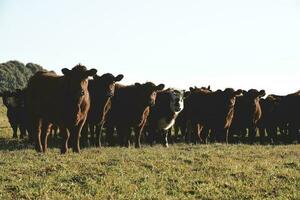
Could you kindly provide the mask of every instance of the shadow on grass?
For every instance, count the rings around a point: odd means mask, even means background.
[[[22,139],[12,138],[8,138],[0,137],[0,151],[14,151],[30,149],[34,149],[34,145],[27,139],[29,138]],[[56,138],[49,136],[48,141],[48,147],[49,149],[54,148],[60,148],[61,143],[61,139],[60,138]]]

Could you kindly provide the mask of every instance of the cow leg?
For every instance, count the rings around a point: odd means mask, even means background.
[[[168,130],[162,130],[161,132],[162,140],[162,144],[163,146],[168,148],[169,147],[168,140]]]
[[[196,123],[192,123],[191,130],[191,140],[193,144],[197,144],[198,140],[202,140],[200,138],[199,125]]]
[[[149,127],[148,130],[148,140],[150,145],[153,146],[155,142],[156,134],[157,134],[155,130],[151,127]]]
[[[265,129],[263,128],[258,128],[260,140],[260,144],[264,144],[266,140],[265,137],[266,139]]]
[[[80,136],[82,128],[84,124],[84,120],[83,122],[81,122],[78,126],[74,127],[73,131],[75,132],[71,133],[72,135],[73,133],[73,138],[74,138],[72,142],[72,144],[73,152],[80,153]]]
[[[95,131],[96,135],[96,139],[95,143],[96,147],[101,147],[102,132],[103,128],[103,124],[99,125],[96,125],[96,130]]]
[[[121,147],[125,147],[126,145],[126,141],[125,143],[126,138],[125,134],[127,134],[124,128],[125,127],[117,126],[116,125],[116,130],[118,138],[118,142]]]
[[[295,140],[297,136],[297,132],[299,131],[295,125],[294,123],[290,123],[289,128],[288,139],[288,143],[293,143]]]
[[[180,128],[176,125],[174,125],[174,142],[178,142],[180,140],[179,137],[179,130]]]
[[[250,127],[249,130],[248,136],[250,144],[252,144],[256,141],[255,140],[257,129],[256,127]]]
[[[242,129],[238,129],[240,137],[239,136],[240,139],[238,140],[242,143],[247,143],[247,137],[246,139],[247,133],[247,129],[243,128]]]
[[[192,136],[193,132],[193,127],[191,122],[190,120],[186,122],[185,127],[186,128],[182,127],[184,130],[185,128],[185,134],[186,132],[185,137],[185,141],[188,145],[188,143],[193,142],[192,139],[193,141],[193,134]]]
[[[232,143],[230,144],[234,143],[234,129],[232,129],[230,128],[228,132],[228,143]]]
[[[90,144],[91,146],[95,146],[95,126],[97,125],[91,124],[89,125],[90,135]]]
[[[68,143],[70,136],[70,131],[64,127],[60,127],[62,135],[62,141],[61,150],[61,154],[64,154],[68,152]]]
[[[174,144],[175,142],[175,138],[173,134],[172,136],[172,127],[166,131],[169,132],[167,134],[167,138],[170,143],[170,144]]]
[[[135,148],[141,148],[141,136],[143,131],[143,127],[139,127],[135,129]]]
[[[51,130],[51,124],[48,122],[43,122],[41,132],[41,142],[43,149],[44,154],[47,150],[48,138],[48,136]]]
[[[57,139],[58,137],[58,126],[54,126],[53,131],[54,129],[54,138]]]
[[[20,127],[20,138],[23,139],[26,135],[26,128],[23,124],[21,125],[20,125],[19,129]]]
[[[219,132],[221,131],[217,129],[213,129],[214,134],[216,142],[220,143],[222,140],[222,133]]]
[[[228,136],[229,132],[228,128],[223,130],[224,134],[223,132],[225,139],[225,143],[228,144],[228,142],[229,134]]]
[[[202,126],[199,126],[198,129],[200,141],[202,144],[207,144],[207,140],[209,129]]]
[[[217,142],[216,130],[215,129],[211,129],[210,136],[210,142],[213,143]]]
[[[26,126],[27,132],[28,130],[28,134],[29,142],[32,144],[34,144],[35,140],[34,139],[34,133],[33,124],[29,123],[31,124],[28,123]]]
[[[34,133],[33,131],[34,137],[33,135],[35,142],[35,148],[37,152],[43,152],[43,147],[41,141],[41,132],[42,124],[42,120],[38,119],[33,121],[34,125],[33,124],[34,131],[33,129]]]
[[[277,128],[275,127],[269,127],[271,128],[266,128],[267,135],[268,139],[268,142],[270,142],[270,144],[274,144],[277,143]]]
[[[106,126],[106,135],[108,146],[114,146],[115,142],[114,141],[114,127],[112,126]]]
[[[88,130],[89,124],[87,123],[86,122],[83,126],[80,139],[80,143],[83,148],[84,148],[88,146]]]
[[[213,129],[213,130],[215,133],[216,141],[219,143],[223,143],[225,140],[224,130],[217,128],[218,129]]]
[[[13,124],[12,126],[13,132],[13,138],[18,138],[17,134],[18,126],[17,124]]]

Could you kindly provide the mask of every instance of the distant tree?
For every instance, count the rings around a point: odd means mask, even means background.
[[[13,91],[20,88],[25,88],[30,77],[36,73],[38,71],[44,71],[43,67],[37,64],[32,63],[28,63],[25,65],[22,63],[18,61],[9,61],[5,63],[0,63],[0,93],[4,91]]]

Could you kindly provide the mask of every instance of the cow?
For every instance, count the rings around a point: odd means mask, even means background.
[[[168,89],[163,91],[157,92],[156,102],[154,106],[150,108],[150,112],[148,120],[148,130],[150,138],[150,142],[152,145],[156,137],[157,138],[162,137],[162,142],[165,147],[168,147],[168,132],[173,126],[178,115],[183,109],[184,104],[183,100],[184,96],[184,91],[173,89]]]
[[[187,120],[190,120],[192,136],[193,143],[197,143],[197,136],[201,143],[207,143],[208,130],[211,130],[212,138],[213,140],[217,139],[218,142],[228,142],[228,130],[231,124],[233,116],[234,110],[235,100],[237,96],[241,95],[241,90],[236,91],[231,88],[226,88],[223,92],[222,90],[218,90],[214,92],[207,90],[190,88],[191,93],[186,104]]]
[[[35,140],[35,149],[39,152],[46,152],[47,148],[47,140],[52,124],[56,124],[62,133],[62,139],[61,154],[67,153],[69,145],[72,146],[74,152],[80,153],[79,139],[81,130],[86,120],[90,105],[90,101],[88,89],[88,77],[93,76],[97,73],[96,69],[87,70],[85,66],[78,64],[70,70],[66,68],[62,69],[63,76],[59,76],[52,72],[38,72],[30,78],[27,89],[26,105],[31,121],[31,130]]]
[[[279,139],[277,134],[278,132],[278,127],[280,126],[281,116],[282,118],[280,111],[280,105],[281,97],[277,97],[273,95],[269,95],[265,98],[260,99],[260,104],[262,112],[262,116],[258,122],[258,126],[260,134],[260,135],[265,137],[267,133],[267,135],[268,139],[271,144],[279,143]]]
[[[24,99],[24,90],[18,89],[14,92],[12,92],[6,91],[1,94],[3,100],[3,104],[6,106],[7,110],[7,117],[9,121],[10,125],[13,130],[13,138],[18,138],[17,131],[20,130],[20,138],[23,139],[26,134],[26,126],[25,122],[26,118],[25,116]]]
[[[114,95],[115,89],[115,84],[123,79],[124,75],[120,74],[115,77],[115,76],[109,73],[107,73],[100,76],[96,75],[93,78],[93,80],[89,80],[88,88],[90,96],[91,102],[90,109],[88,113],[85,131],[83,140],[87,140],[87,126],[89,127],[91,139],[91,143],[96,145],[96,147],[101,147],[101,133],[103,128],[104,122],[105,124],[107,114],[111,107],[111,99]],[[95,136],[96,133],[96,138]]]
[[[191,91],[196,91],[201,90],[209,92],[212,92],[210,85],[208,87],[204,87],[198,88],[196,86],[194,87],[190,87],[190,91],[185,91],[184,94],[184,106],[183,110],[179,113],[175,121],[174,129],[175,133],[174,136],[176,141],[177,139],[178,141],[179,129],[181,133],[181,137],[185,136],[185,142],[188,143],[189,143],[190,139],[191,139],[189,134],[188,128],[190,128],[190,122],[191,121],[187,120],[187,113],[185,108],[188,101],[188,99],[191,93]]]
[[[150,82],[143,83],[145,84],[135,83],[134,85],[124,86],[119,85],[112,100],[112,107],[109,116],[107,124],[107,133],[108,137],[112,138],[114,127],[116,128],[119,138],[121,146],[125,146],[129,147],[130,145],[131,128],[134,128],[135,136],[135,147],[140,149],[141,145],[140,140],[143,129],[147,121],[148,116],[150,111],[150,107],[155,105],[157,91],[163,90],[165,84],[160,84],[156,86],[154,83]],[[110,138],[110,144],[112,143]]]
[[[300,136],[299,132],[300,126],[300,91],[294,93],[286,95],[287,96],[279,97],[276,98],[280,98],[279,113],[280,111],[281,118],[279,123],[280,123],[281,134],[285,134],[286,135],[285,142],[287,143],[291,143],[297,140],[300,142]]]
[[[257,124],[262,115],[262,113],[260,103],[260,99],[264,96],[266,95],[265,90],[261,90],[259,91],[255,89],[250,89],[250,90],[242,92],[242,96],[237,97],[236,100],[234,108],[234,113],[232,122],[229,133],[229,138],[230,142],[232,142],[234,134],[237,134],[242,137],[245,138],[248,129],[248,138],[250,143],[254,143],[255,138],[257,130]],[[262,139],[264,137],[261,137],[261,142],[263,142]]]

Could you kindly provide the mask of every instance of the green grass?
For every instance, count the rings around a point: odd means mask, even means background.
[[[300,145],[273,146],[247,145],[188,145],[180,144],[171,146],[167,149],[160,146],[150,147],[145,147],[141,149],[128,148],[104,148],[98,149],[94,148],[84,149],[80,155],[73,153],[65,155],[59,155],[59,149],[52,148],[45,155],[36,153],[31,146],[22,140],[11,139],[12,135],[11,130],[0,128],[0,199],[141,199],[300,199]],[[7,126],[7,121],[2,114],[0,118],[1,127],[3,122]],[[6,111],[1,107],[1,114]]]

